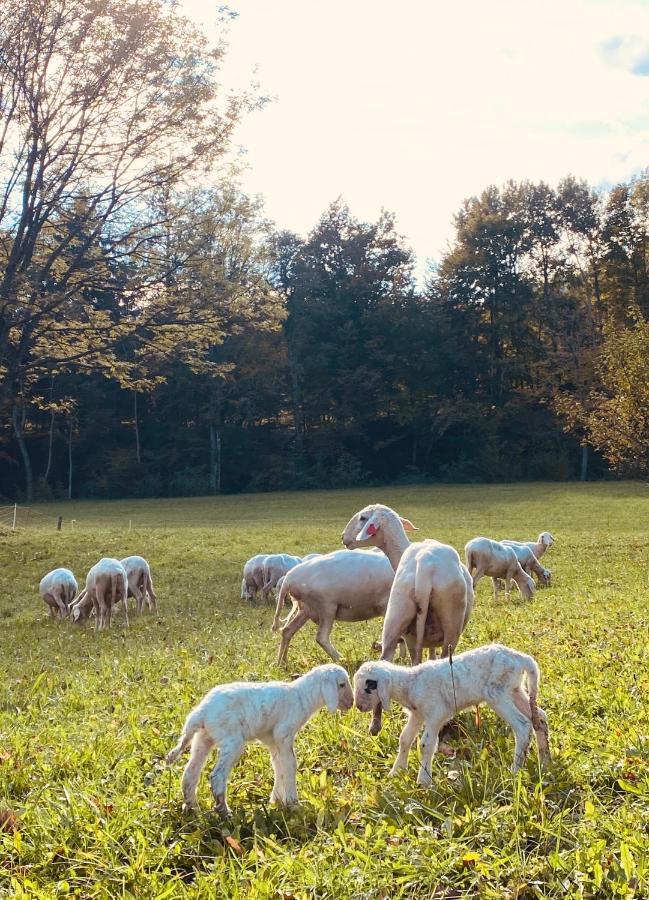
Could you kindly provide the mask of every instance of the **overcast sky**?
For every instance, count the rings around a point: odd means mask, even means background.
[[[436,0],[233,0],[231,7],[240,15],[232,22],[229,57],[222,79],[227,87],[249,81],[255,67],[264,92],[275,97],[272,103],[248,118],[238,131],[237,141],[247,148],[248,171],[242,176],[245,190],[265,196],[267,214],[280,226],[306,235],[332,200],[342,194],[356,217],[374,220],[383,206],[396,214],[399,231],[416,252],[421,272],[427,257],[438,258],[453,235],[452,218],[463,199],[510,178],[555,182],[569,173],[601,186],[625,179],[649,163],[649,2],[622,0]],[[188,15],[208,25],[215,20],[216,5],[202,0],[180,0]]]

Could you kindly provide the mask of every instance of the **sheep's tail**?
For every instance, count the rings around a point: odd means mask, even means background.
[[[288,579],[285,579],[278,593],[276,609],[271,631],[275,632],[279,630],[281,618],[281,614],[286,597],[289,592],[289,586]]]
[[[426,559],[417,559],[415,573],[415,598],[417,606],[427,613],[433,588],[434,571]]]
[[[539,731],[542,727],[541,720],[539,714],[537,701],[540,679],[540,671],[538,665],[532,656],[524,654],[523,664],[525,675],[526,675],[532,724],[535,731]]]
[[[473,554],[471,550],[465,550],[466,566],[468,570],[470,575],[472,575],[473,563]]]
[[[166,757],[167,764],[171,764],[175,762],[183,751],[189,746],[194,736],[200,729],[203,725],[203,715],[201,710],[195,710],[189,714],[186,720],[180,737],[177,744],[169,751]]]

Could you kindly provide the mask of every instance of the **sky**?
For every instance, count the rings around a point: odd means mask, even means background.
[[[342,195],[355,217],[372,221],[384,208],[396,214],[397,230],[416,253],[421,273],[428,259],[438,259],[453,239],[453,217],[464,199],[509,179],[556,182],[570,173],[602,188],[626,179],[649,164],[649,0],[452,0],[232,0],[229,7],[238,14],[230,26],[229,53],[220,78],[225,87],[237,88],[256,78],[271,102],[245,119],[234,138],[246,151],[242,188],[265,198],[266,213],[279,226],[306,236],[332,201]],[[180,7],[209,33],[216,20],[216,4],[202,0],[181,0]]]

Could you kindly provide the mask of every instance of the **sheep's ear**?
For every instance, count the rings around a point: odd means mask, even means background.
[[[403,526],[405,531],[415,531],[419,530],[411,521],[403,517],[399,517],[401,522]]]
[[[383,674],[378,681],[377,692],[379,700],[384,711],[388,711],[390,707],[390,690],[389,677]]]
[[[329,674],[329,677],[325,679],[322,689],[323,699],[329,711],[334,713],[338,708],[338,676]]]

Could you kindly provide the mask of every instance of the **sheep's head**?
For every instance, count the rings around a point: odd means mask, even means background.
[[[374,711],[379,706],[388,711],[390,704],[391,688],[391,680],[389,672],[385,666],[379,662],[369,662],[363,664],[356,672],[354,678],[354,703],[361,712]]]
[[[399,516],[390,508],[381,504],[371,504],[356,513],[348,522],[341,536],[341,541],[348,550],[369,545],[382,546],[384,542],[383,534],[390,521],[398,520],[406,531],[418,530],[410,521]]]
[[[513,577],[518,586],[521,594],[526,599],[531,599],[535,593],[536,587],[534,579],[522,570]]]
[[[543,569],[543,570],[540,576],[539,575],[541,584],[545,587],[551,587],[551,572],[547,569]]]
[[[351,683],[345,668],[336,664],[327,664],[319,667],[322,677],[322,684],[323,698],[330,712],[334,712],[338,709],[346,711],[353,707],[353,695]]]
[[[538,538],[538,543],[542,545],[547,548],[551,547],[554,543],[554,539],[552,535],[548,532],[542,532]]]

